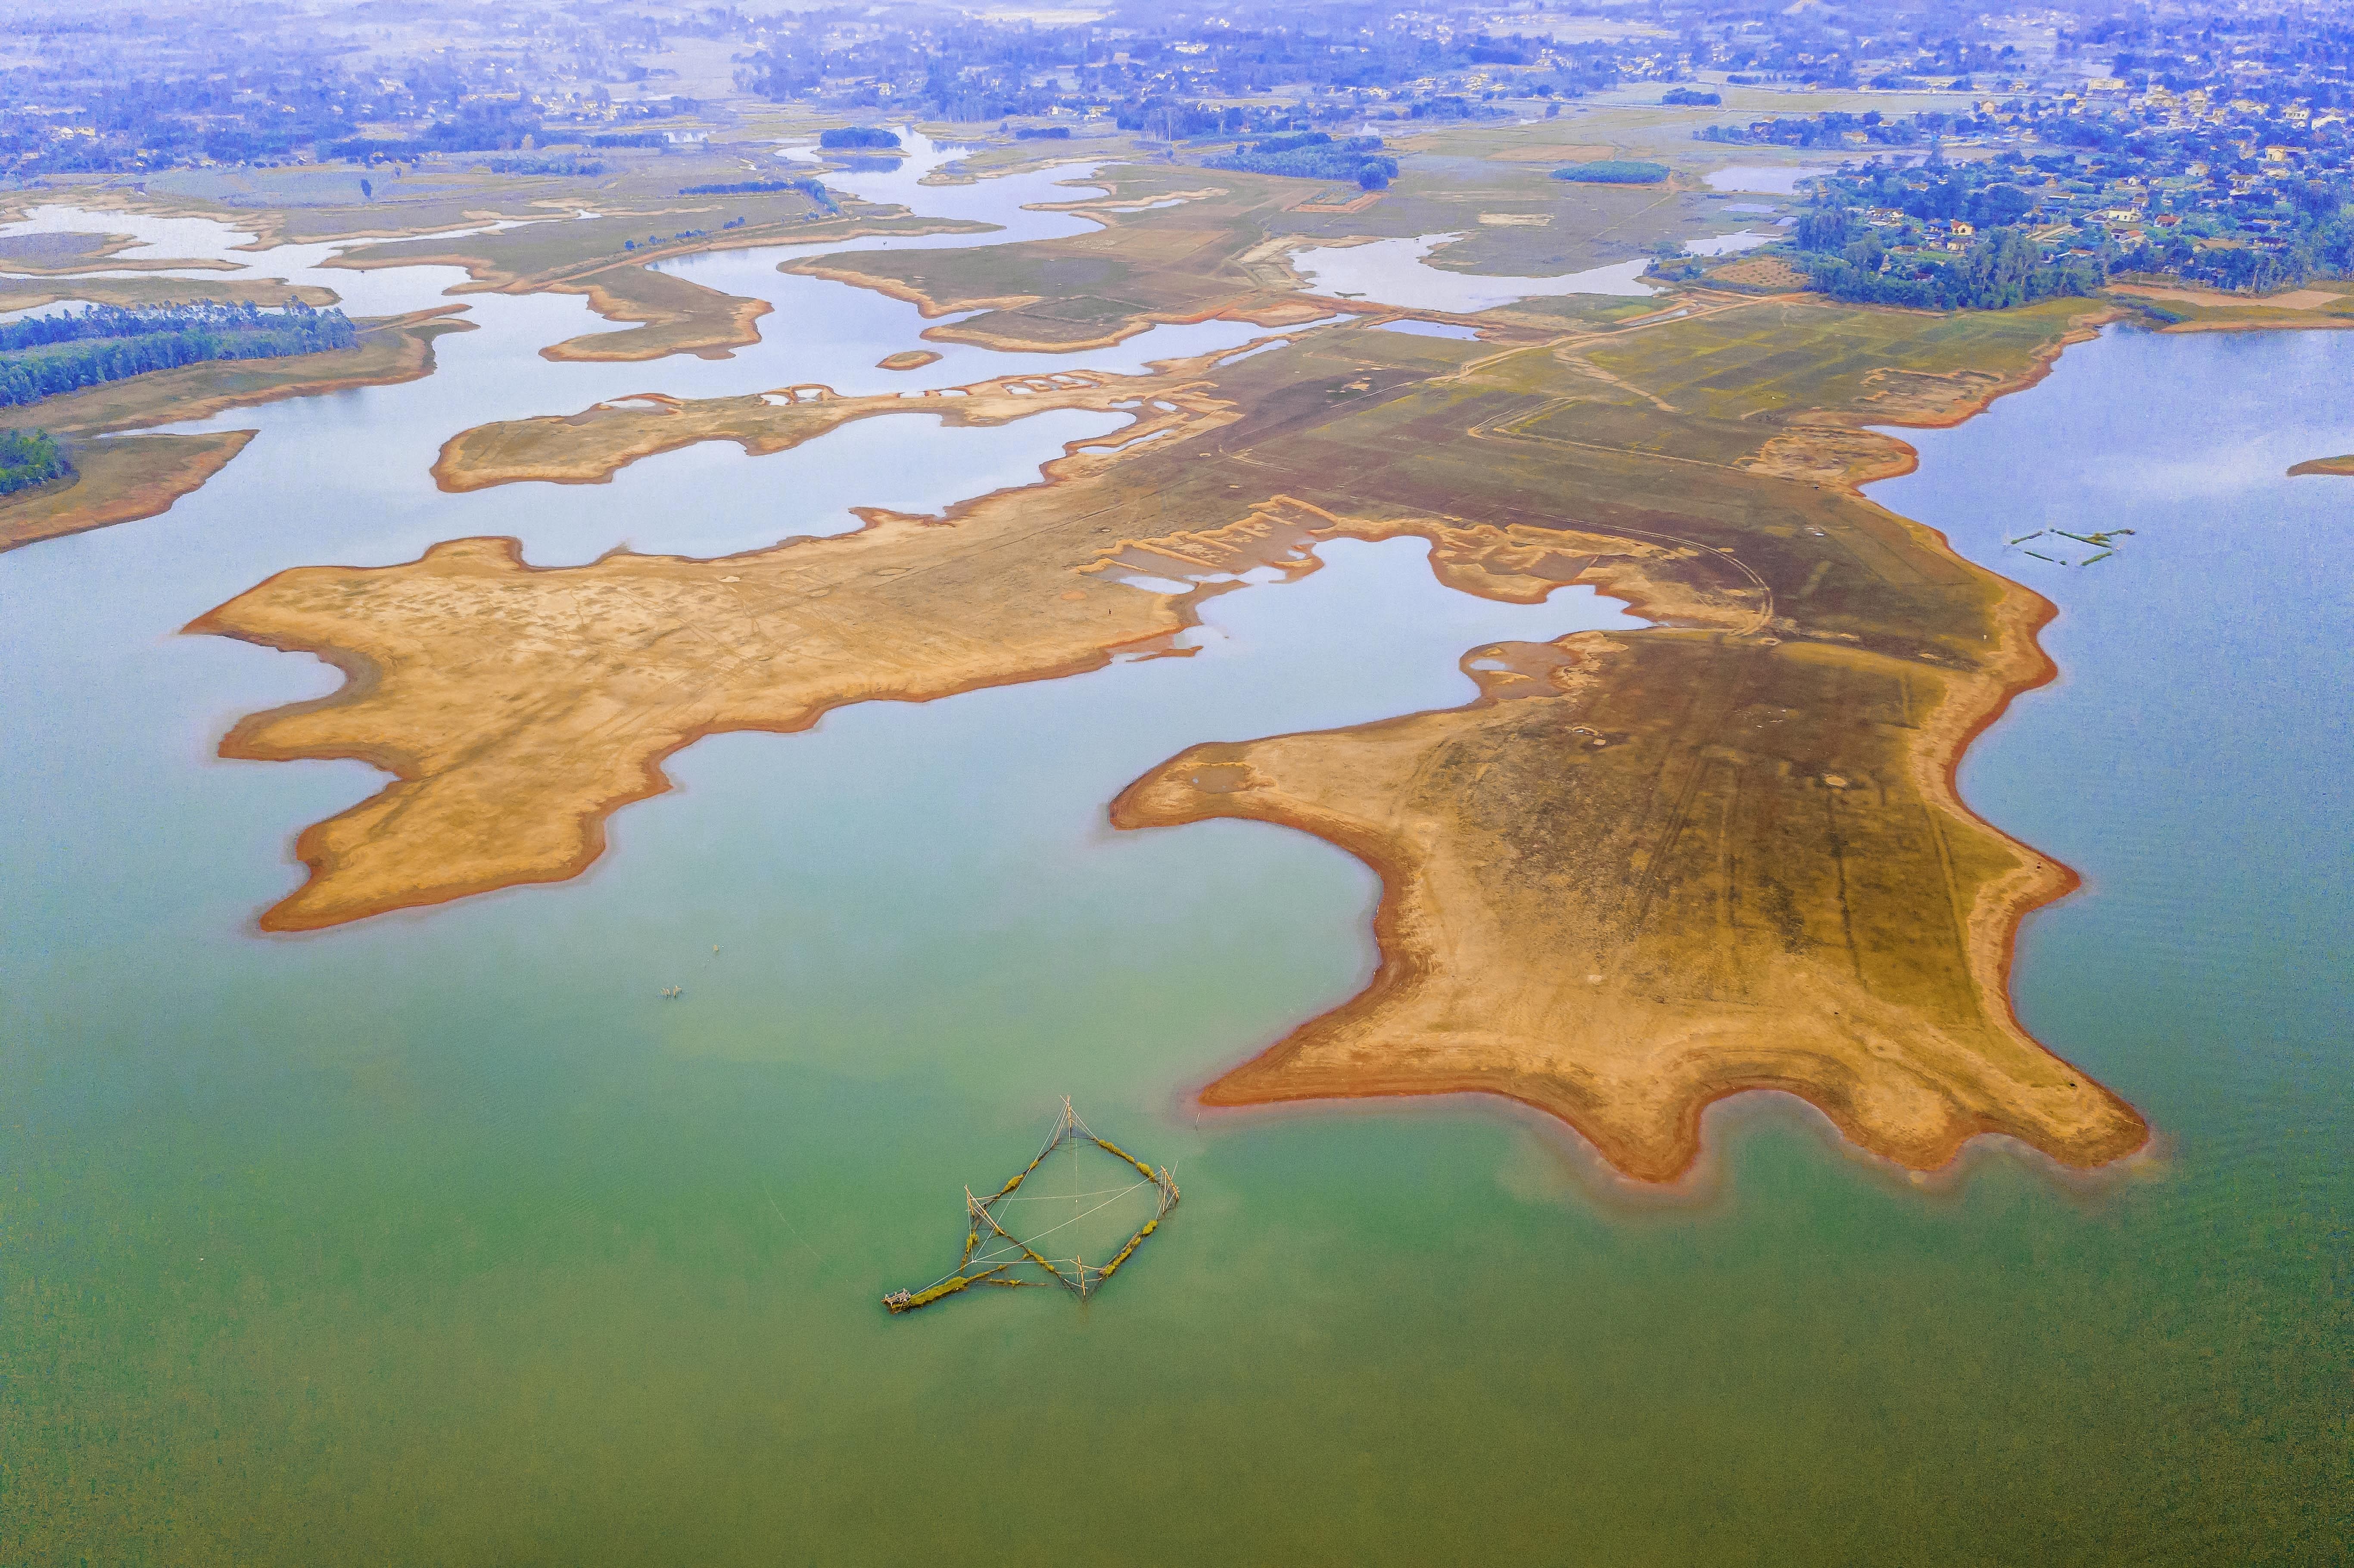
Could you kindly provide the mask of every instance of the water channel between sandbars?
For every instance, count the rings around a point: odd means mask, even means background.
[[[587,561],[617,546],[708,556],[857,526],[852,505],[928,513],[975,494],[1031,482],[1066,443],[1118,430],[1129,416],[1059,410],[985,429],[949,429],[927,413],[859,420],[799,448],[755,461],[729,443],[709,443],[640,461],[596,486],[513,485],[461,496],[439,493],[425,471],[443,439],[472,423],[529,412],[565,412],[628,391],[735,392],[816,379],[853,392],[907,385],[875,361],[914,342],[923,321],[913,307],[864,289],[776,271],[779,249],[696,257],[680,266],[775,302],[759,345],[729,361],[608,365],[548,362],[537,348],[593,324],[578,299],[462,295],[477,330],[442,338],[438,373],[423,381],[241,409],[189,428],[258,428],[261,434],[230,468],[161,518],[47,543],[0,563],[16,723],[47,743],[16,761],[28,814],[78,851],[37,875],[85,920],[102,909],[62,892],[83,853],[180,863],[151,844],[162,821],[142,805],[168,776],[239,820],[210,832],[175,896],[170,872],[147,871],[140,898],[202,906],[234,930],[288,883],[283,846],[294,830],[380,789],[383,776],[355,761],[254,768],[210,758],[218,732],[240,714],[332,691],[338,678],[319,662],[217,639],[171,636],[186,620],[280,569],[316,562],[391,564],[450,537],[512,534],[536,566]],[[1455,663],[1476,642],[1630,622],[1582,589],[1532,609],[1471,599],[1437,585],[1416,544],[1327,546],[1331,567],[1300,584],[1252,586],[1214,602],[1197,658],[1121,679],[1185,692],[1188,669],[1223,676],[1199,687],[1188,721],[1148,734],[1125,754],[1133,772],[1193,741],[1349,723],[1467,700],[1475,692]],[[952,346],[918,385],[1066,367],[1140,370],[1150,360],[1239,345],[1266,334],[1245,323],[1159,327],[1117,348],[1065,355],[1010,355]],[[209,239],[175,222],[157,238],[186,250],[225,255],[369,297],[381,309],[429,303],[460,275],[440,267],[368,272],[314,269],[323,248],[238,253],[236,231],[215,225]],[[953,196],[956,216],[994,216],[1028,229],[1087,226],[1066,215],[1021,213],[1021,202],[1071,196],[1069,167],[962,186],[920,187],[914,177],[947,156],[918,139],[920,156],[888,194],[915,202]],[[1246,661],[1215,628],[1236,617],[1267,656]],[[1090,773],[1090,821],[1127,778]],[[1003,240],[988,235],[920,237],[935,246]],[[80,688],[71,724],[58,694]]]

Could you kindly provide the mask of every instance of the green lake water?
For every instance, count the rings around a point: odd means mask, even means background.
[[[673,759],[676,792],[625,810],[588,876],[289,940],[254,936],[251,915],[292,883],[290,835],[376,787],[363,766],[221,764],[208,749],[238,713],[330,688],[316,663],[172,629],[281,565],[406,558],[436,537],[514,531],[536,560],[582,558],[642,527],[741,548],[737,524],[674,517],[682,495],[777,512],[765,535],[832,527],[845,471],[944,504],[964,473],[1029,468],[1095,426],[922,433],[881,468],[825,440],[773,459],[675,453],[594,493],[531,486],[442,498],[422,475],[474,387],[554,409],[634,388],[605,370],[539,384],[535,346],[578,329],[576,302],[525,302],[453,339],[429,381],[259,411],[255,447],[171,515],[0,556],[0,1562],[852,1564],[1072,1553],[1102,1563],[2317,1563],[2341,1552],[2348,1521],[2354,916],[2348,900],[2354,481],[2281,478],[2290,461],[2354,449],[2354,339],[2110,334],[1962,428],[1914,434],[1922,470],[1874,493],[2061,605],[2045,640],[2067,673],[1980,739],[1962,774],[1978,810],[2084,873],[2086,889],[2029,922],[2015,983],[2028,1026],[2147,1112],[2156,1153],[2091,1181],[1998,1144],[1923,1185],[1850,1153],[1794,1101],[1753,1096],[1711,1113],[1704,1170],[1670,1198],[1630,1192],[1537,1118],[1475,1099],[1207,1116],[1188,1102],[1204,1079],[1352,993],[1370,975],[1373,877],[1328,844],[1247,823],[1115,835],[1102,809],[1121,783],[1182,745],[1405,713],[1469,696],[1458,658],[1483,641],[1625,622],[1591,594],[1500,607],[1439,588],[1414,542],[1328,546],[1323,571],[1214,600],[1199,653],[934,703],[843,709],[808,735],[715,736]],[[1105,1293],[984,1292],[894,1319],[876,1300],[954,1262],[964,1186],[991,1189],[1029,1158],[1066,1093],[1098,1130],[1177,1173],[1183,1204]],[[2003,539],[2050,524],[2138,529],[2113,559],[2073,572],[2005,552]]]

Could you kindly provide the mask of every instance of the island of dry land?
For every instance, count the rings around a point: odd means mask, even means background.
[[[2328,458],[2311,460],[2296,464],[2287,471],[2289,476],[2303,476],[2313,475],[2354,477],[2354,453]]]
[[[1040,484],[966,502],[942,519],[867,513],[863,531],[707,561],[617,553],[584,567],[529,568],[509,539],[455,540],[405,566],[292,569],[217,608],[190,627],[327,658],[350,677],[336,694],[243,720],[221,746],[232,758],[363,758],[396,776],[384,793],[301,834],[307,883],[262,918],[270,930],[308,929],[578,872],[599,855],[610,812],[663,789],[662,759],[705,733],[806,727],[832,706],[1055,677],[1161,643],[1247,567],[1311,571],[1320,540],[1410,535],[1430,541],[1434,570],[1461,590],[1528,602],[1580,581],[1628,600],[1652,628],[1468,652],[1482,694],[1468,706],[1342,730],[1190,749],[1135,782],[1113,809],[1125,828],[1233,815],[1302,827],[1366,858],[1384,876],[1380,973],[1365,992],[1207,1086],[1212,1104],[1484,1090],[1559,1115],[1631,1177],[1670,1180],[1695,1159],[1703,1107],[1745,1088],[1781,1088],[1816,1104],[1857,1143],[1916,1170],[1944,1164],[1975,1133],[2004,1132],[2076,1167],[2115,1160],[2147,1136],[2132,1108],[2023,1033],[2008,1006],[2006,966],[2020,914],[2068,888],[2069,873],[1978,821],[1956,796],[1952,768],[1969,736],[2050,670],[2033,638],[2049,607],[1858,494],[1857,481],[1903,465],[1908,449],[1860,425],[1953,421],[2032,377],[2109,308],[2084,300],[1953,317],[1732,295],[1699,310],[1565,332],[1506,314],[1478,342],[1325,326],[1272,352],[1163,364],[1149,376],[1012,378],[922,397],[835,398],[818,387],[705,401],[638,398],[460,434],[436,470],[454,488],[547,477],[592,480],[637,457],[702,439],[775,450],[847,419],[943,410],[988,420],[1059,406],[1133,410],[1136,427],[1068,450]]]

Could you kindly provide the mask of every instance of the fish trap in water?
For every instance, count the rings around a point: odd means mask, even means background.
[[[1093,1132],[1076,1114],[1067,1097],[1045,1142],[1029,1165],[986,1198],[965,1190],[967,1234],[958,1268],[924,1288],[894,1291],[882,1298],[893,1314],[921,1308],[976,1285],[1014,1287],[1059,1285],[1083,1298],[1100,1288],[1130,1257],[1179,1201],[1179,1190],[1166,1167],[1158,1171]],[[1088,1250],[1108,1260],[1094,1265],[1084,1260]]]

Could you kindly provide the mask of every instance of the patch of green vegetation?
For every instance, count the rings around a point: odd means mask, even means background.
[[[355,329],[340,310],[317,311],[297,301],[278,311],[265,312],[250,303],[227,304],[209,302],[137,309],[106,306],[0,324],[0,407],[10,407],[156,370],[208,361],[270,358],[351,348],[356,341]]]
[[[2146,138],[2111,152],[2005,152],[1983,163],[1947,165],[1938,154],[1915,168],[1870,164],[1818,179],[1816,203],[1801,217],[1793,237],[1819,289],[1842,299],[1935,308],[1999,308],[2054,293],[2087,293],[2120,271],[2144,272],[2253,292],[2354,271],[2354,188],[2319,164],[2294,172],[2285,161],[2250,166],[2259,173],[2210,176],[2206,164],[2187,162],[2195,151],[2223,157],[2194,140],[2162,146]]]
[[[804,177],[796,179],[760,180],[699,184],[681,187],[680,195],[747,195],[793,192],[803,195],[826,212],[838,214],[841,207],[832,195],[817,178]]]
[[[1647,185],[1663,183],[1670,171],[1664,164],[1637,160],[1606,159],[1568,165],[1553,170],[1552,178],[1575,183],[1632,185]]]
[[[74,476],[76,470],[54,437],[41,429],[29,429],[0,431],[0,496]]]
[[[1205,168],[1329,181],[1352,180],[1364,189],[1384,189],[1398,174],[1397,159],[1380,153],[1382,142],[1378,136],[1357,136],[1340,141],[1322,132],[1298,132],[1264,139],[1230,154],[1204,159]]]
[[[1834,255],[1809,251],[1798,260],[1816,289],[1843,302],[1936,309],[1999,310],[2065,295],[2086,296],[2106,282],[2106,270],[2094,259],[2048,255],[2015,228],[2001,228],[1978,238],[1956,260],[1930,260],[1891,271],[1888,256],[1877,240],[1867,238]]]
[[[555,157],[496,157],[486,160],[482,166],[493,173],[533,175],[576,176],[593,176],[603,173],[606,165],[599,160],[567,154]]]

